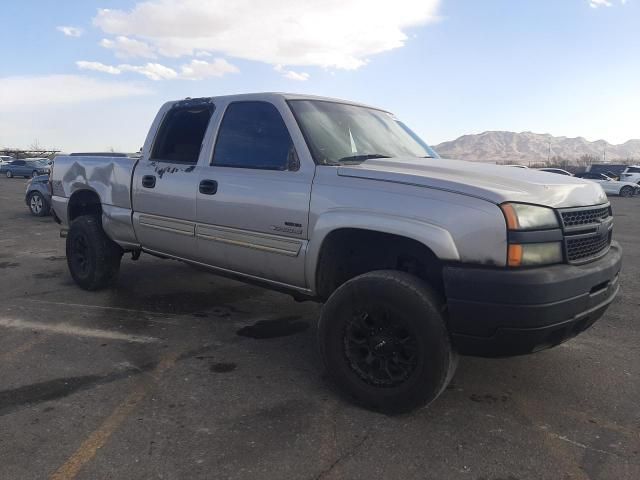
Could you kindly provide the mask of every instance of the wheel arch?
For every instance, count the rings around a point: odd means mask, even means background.
[[[443,261],[458,261],[460,257],[454,241],[449,232],[439,226],[409,218],[386,216],[364,212],[343,212],[330,212],[321,216],[314,226],[307,252],[306,264],[307,282],[313,292],[321,299],[326,298],[338,286],[354,276],[371,270],[397,268],[393,263],[395,258],[397,264],[414,260],[421,264],[414,267],[421,271],[425,266],[440,268]],[[362,246],[364,250],[354,262],[372,260],[371,269],[365,264],[357,265],[351,269],[336,264],[343,262],[347,263],[353,260],[353,254],[347,249]],[[431,277],[430,283],[438,280]],[[336,269],[343,271],[336,274]]]
[[[101,220],[102,212],[102,203],[98,194],[95,190],[88,188],[78,189],[70,196],[67,207],[67,218],[69,225],[77,218],[82,215],[97,215]]]

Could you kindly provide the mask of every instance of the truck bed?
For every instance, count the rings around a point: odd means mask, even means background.
[[[131,184],[137,159],[128,157],[82,156],[57,156],[55,162],[52,177],[52,188],[54,196],[69,198],[76,190],[87,189],[95,191],[99,196],[103,204],[131,210]]]

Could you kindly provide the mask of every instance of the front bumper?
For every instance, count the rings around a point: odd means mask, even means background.
[[[454,344],[459,352],[466,355],[493,357],[527,354],[560,344],[590,327],[606,310],[615,297],[619,289],[618,276],[621,266],[621,248],[617,242],[613,242],[607,255],[593,262],[583,265],[560,265],[522,270],[495,269],[449,266],[444,268],[444,279],[448,310],[448,324]]]

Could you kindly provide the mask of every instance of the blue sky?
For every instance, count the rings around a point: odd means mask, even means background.
[[[121,0],[83,1],[24,0],[0,3],[2,26],[0,86],[0,146],[27,147],[37,139],[41,146],[72,150],[136,150],[142,145],[148,127],[159,106],[169,99],[258,91],[292,91],[345,98],[381,106],[394,112],[431,144],[486,130],[530,131],[620,143],[640,136],[640,0],[396,0],[392,2],[371,0],[278,1],[236,0],[149,0],[145,3]]]

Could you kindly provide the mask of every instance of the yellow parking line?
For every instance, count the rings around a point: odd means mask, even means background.
[[[58,470],[50,476],[50,480],[70,480],[75,478],[83,467],[94,458],[100,448],[104,446],[112,435],[132,412],[144,399],[154,385],[159,380],[163,373],[174,365],[178,357],[178,353],[171,353],[162,358],[158,364],[150,373],[151,379],[146,378],[135,386],[129,394],[104,421],[81,445]]]

